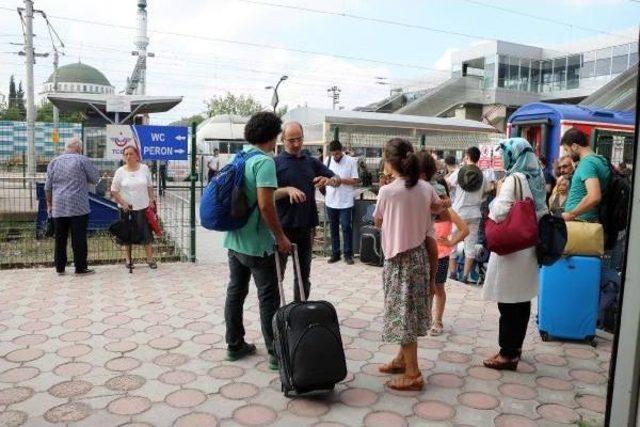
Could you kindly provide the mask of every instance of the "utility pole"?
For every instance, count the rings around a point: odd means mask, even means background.
[[[60,48],[65,48],[64,44],[58,34],[53,27],[44,11],[37,11],[44,19],[47,25],[54,55],[53,64],[54,69],[53,78],[53,92],[57,94],[58,88],[57,82],[58,78],[59,50],[56,44],[56,38]],[[54,147],[54,151],[57,155],[58,148],[57,145],[59,141],[59,110],[54,104],[53,109],[53,127],[52,140]],[[63,56],[64,52],[62,52]]]
[[[142,59],[139,74],[139,80],[137,93],[141,95],[146,95],[146,68],[147,48],[149,43],[149,39],[147,35],[147,13],[146,9],[147,5],[147,0],[138,0],[138,8],[137,13],[138,23],[137,36],[135,40],[135,45],[137,49],[136,54]]]
[[[335,110],[337,105],[339,102],[341,89],[335,85],[327,89],[328,95],[332,100],[333,111],[334,110]]]
[[[58,143],[59,137],[59,132],[58,128],[59,124],[59,110],[54,104],[53,109],[53,127],[54,125],[53,134],[53,141],[55,147]],[[57,82],[58,78],[58,74],[59,54],[57,48],[54,51],[54,56],[53,65],[54,69],[53,78],[53,92],[57,93],[58,89]]]
[[[32,0],[24,0],[25,5],[23,22],[24,26],[25,45],[26,85],[27,107],[26,105],[27,121],[27,132],[28,154],[27,158],[28,172],[30,176],[34,176],[36,169],[35,136],[35,113],[34,90],[34,79],[33,68],[35,60],[33,41],[33,19],[34,13]]]

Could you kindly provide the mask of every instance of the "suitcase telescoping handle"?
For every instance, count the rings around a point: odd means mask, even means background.
[[[296,275],[298,284],[301,301],[304,302],[306,301],[306,296],[303,285],[301,272],[298,253],[298,248],[296,244],[292,244],[292,253],[294,269],[294,274]],[[286,304],[286,300],[284,295],[283,280],[283,276],[281,260],[280,255],[281,255],[276,246],[275,247],[275,257],[277,277],[280,295],[281,303],[282,307]]]

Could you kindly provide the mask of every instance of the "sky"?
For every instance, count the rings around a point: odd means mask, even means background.
[[[164,124],[205,110],[205,100],[228,93],[251,95],[264,105],[270,104],[272,92],[264,87],[276,84],[282,74],[290,77],[279,88],[280,105],[331,108],[332,104],[326,89],[336,84],[340,89],[340,106],[349,109],[384,99],[393,87],[432,86],[450,76],[450,53],[493,38],[548,48],[638,26],[640,2],[629,0],[515,0],[510,2],[487,0],[315,0],[268,0],[148,0],[149,51],[156,55],[148,60],[147,95],[184,96],[183,103],[169,112],[151,116],[152,123]],[[137,58],[131,56],[137,23],[136,0],[89,1],[83,0],[34,0],[35,8],[45,11],[66,46],[60,65],[81,61],[102,71],[119,93],[123,90]],[[21,49],[22,31],[16,8],[24,5],[20,0],[0,0],[0,94],[7,94],[9,77],[13,74],[18,82],[25,79],[24,57],[13,54]],[[41,92],[43,83],[53,71],[50,58],[38,58],[34,69],[36,93]],[[43,20],[37,17],[34,25],[37,52],[51,52],[51,43]]]

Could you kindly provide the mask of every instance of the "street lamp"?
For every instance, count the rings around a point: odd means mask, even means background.
[[[285,75],[281,76],[278,82],[275,86],[266,86],[265,89],[272,89],[274,90],[271,102],[271,104],[273,108],[274,114],[276,111],[277,106],[279,102],[278,92],[277,94],[277,92],[278,88],[282,82],[288,79],[288,75]]]

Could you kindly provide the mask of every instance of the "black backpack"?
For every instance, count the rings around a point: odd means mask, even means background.
[[[599,218],[604,230],[605,236],[605,250],[611,250],[615,246],[619,232],[625,230],[627,226],[631,199],[631,186],[629,181],[626,177],[615,170],[609,161],[606,161],[611,172],[608,186],[603,192],[603,196],[600,203],[599,210]]]
[[[538,227],[539,236],[536,248],[536,254],[539,265],[545,266],[551,265],[562,257],[567,241],[567,228],[564,219],[550,214],[546,214],[539,220]]]

